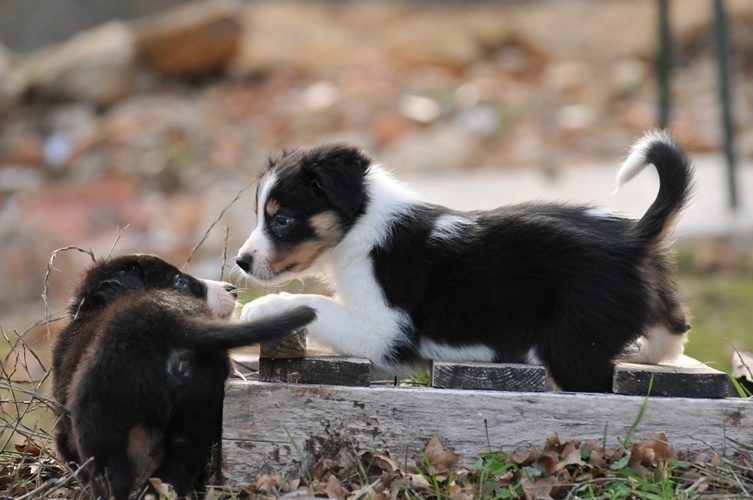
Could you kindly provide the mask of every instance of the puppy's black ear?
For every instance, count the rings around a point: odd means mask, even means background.
[[[74,317],[79,313],[101,309],[114,301],[120,297],[136,289],[142,288],[144,284],[143,278],[140,267],[134,266],[130,267],[132,268],[120,270],[110,275],[104,276],[93,283],[76,295],[69,305],[69,313]]]
[[[365,201],[364,180],[364,174],[373,161],[368,155],[357,147],[345,144],[336,144],[318,147],[307,152],[302,159],[302,169],[309,177],[314,187],[322,192],[327,198],[333,207],[347,218],[352,220],[362,209]]]

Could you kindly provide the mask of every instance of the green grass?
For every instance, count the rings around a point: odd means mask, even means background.
[[[753,276],[742,273],[733,276],[710,274],[686,273],[680,277],[680,290],[691,312],[691,330],[685,353],[717,369],[729,373],[731,369],[731,360],[734,353],[730,343],[739,351],[753,351]]]

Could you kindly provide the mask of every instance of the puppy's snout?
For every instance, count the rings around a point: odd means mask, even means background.
[[[249,253],[244,253],[237,257],[236,263],[243,271],[248,272],[250,271],[252,264],[253,256]]]
[[[224,284],[224,288],[232,297],[237,298],[238,294],[237,288],[233,285],[229,284]]]

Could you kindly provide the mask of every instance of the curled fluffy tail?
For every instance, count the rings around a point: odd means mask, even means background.
[[[235,324],[225,324],[214,322],[208,322],[195,329],[192,333],[191,343],[198,352],[203,349],[212,350],[228,350],[278,338],[304,327],[316,318],[316,312],[308,307],[302,306],[288,312],[251,322]]]
[[[660,186],[656,199],[636,225],[635,230],[638,238],[647,242],[661,240],[674,225],[677,216],[690,197],[692,189],[692,168],[688,158],[684,152],[665,131],[654,130],[647,133],[633,146],[629,155],[622,165],[617,176],[618,189],[638,174],[649,164],[653,164],[658,171]]]

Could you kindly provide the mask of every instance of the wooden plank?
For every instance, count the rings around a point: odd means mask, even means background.
[[[259,380],[265,382],[341,385],[350,386],[369,386],[371,382],[370,369],[371,364],[367,359],[333,356],[321,356],[315,357],[281,359],[259,358]]]
[[[244,377],[258,377],[259,363],[259,354],[231,353],[231,358],[233,369],[239,374]]]
[[[432,369],[432,386],[439,388],[531,392],[542,392],[550,389],[547,379],[545,367],[536,365],[487,363],[466,363],[434,362]]]
[[[608,447],[625,438],[646,398],[611,394],[535,393],[516,393],[423,388],[361,387],[339,387],[233,381],[228,384],[224,411],[223,444],[227,479],[232,486],[244,486],[254,481],[256,474],[273,471],[286,474],[300,474],[300,461],[285,429],[313,465],[317,456],[335,454],[344,447],[361,451],[388,449],[393,456],[420,461],[420,453],[433,435],[437,434],[471,466],[488,447],[513,452],[543,446],[547,435],[557,431],[562,439],[601,440],[606,428]],[[753,401],[738,398],[724,399],[649,398],[645,413],[633,436],[634,441],[648,439],[653,432],[665,432],[670,444],[679,450],[699,449],[711,446],[721,451],[726,437],[750,444],[753,421]]]
[[[279,339],[260,343],[260,358],[302,358],[306,356],[306,338],[307,334],[306,329],[300,329]]]
[[[646,365],[627,363],[621,363],[616,366],[613,380],[613,392],[618,394],[635,395],[647,395],[649,383],[653,375],[652,396],[686,397],[691,398],[719,398],[726,397],[729,392],[729,378],[725,373],[715,370],[696,360],[687,356],[682,356],[672,364]]]

